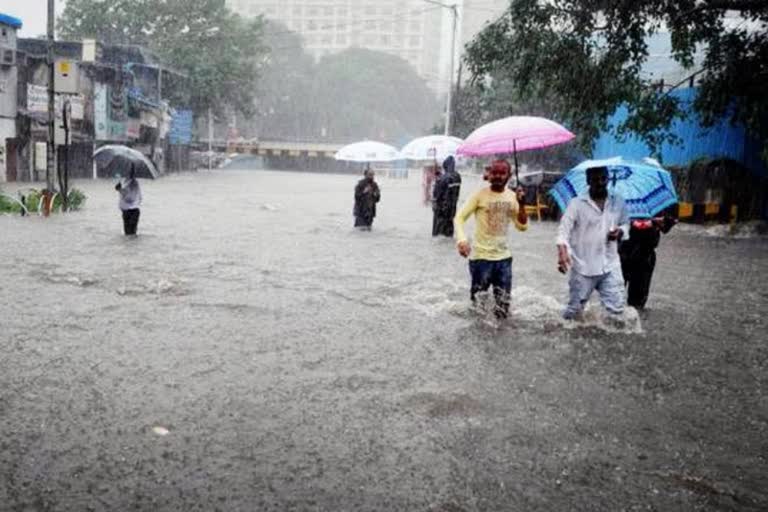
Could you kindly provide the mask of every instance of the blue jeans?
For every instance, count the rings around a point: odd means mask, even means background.
[[[622,314],[624,309],[624,283],[621,269],[617,268],[608,273],[596,276],[584,276],[571,269],[569,281],[569,302],[562,316],[567,319],[572,319],[581,313],[594,290],[598,291],[602,305],[610,314]]]
[[[477,292],[486,292],[492,285],[496,306],[493,313],[499,318],[504,318],[508,315],[510,300],[510,296],[512,281],[512,258],[496,261],[484,260],[469,260],[469,269],[471,277],[471,300],[475,304]]]

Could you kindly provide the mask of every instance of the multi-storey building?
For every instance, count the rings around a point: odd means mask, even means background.
[[[355,46],[384,52],[398,56],[409,62],[437,93],[443,93],[447,90],[450,46],[450,33],[446,34],[446,26],[451,27],[443,21],[450,17],[450,10],[423,0],[227,0],[228,7],[239,14],[246,16],[262,15],[266,18],[278,21],[303,37],[305,48],[317,58]]]

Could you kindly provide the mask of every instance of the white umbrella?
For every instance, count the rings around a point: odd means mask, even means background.
[[[404,158],[411,160],[434,160],[441,163],[447,156],[456,156],[456,150],[463,141],[456,137],[441,135],[431,135],[415,139],[402,148],[401,152]]]
[[[366,140],[345,146],[338,150],[334,158],[338,160],[367,163],[372,162],[388,162],[402,159],[402,155],[395,147],[379,142]]]

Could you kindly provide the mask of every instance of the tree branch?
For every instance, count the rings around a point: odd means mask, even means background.
[[[673,24],[684,18],[686,18],[698,12],[717,10],[730,10],[742,12],[756,10],[768,10],[765,0],[719,0],[703,4],[679,14],[673,19]]]

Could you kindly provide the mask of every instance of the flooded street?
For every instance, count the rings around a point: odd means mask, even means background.
[[[467,262],[457,255],[452,241],[431,239],[431,211],[419,204],[419,179],[395,180],[379,177],[383,198],[371,233],[352,230],[352,176],[236,171],[176,175],[142,184],[144,197],[137,239],[125,239],[112,182],[76,182],[89,196],[84,211],[47,218],[0,217],[0,511],[211,511],[296,510],[341,511],[768,510],[768,239],[712,237],[694,229],[675,229],[662,240],[647,312],[625,329],[609,329],[596,322],[575,327],[560,322],[567,280],[556,271],[555,224],[533,222],[528,233],[511,233],[514,280],[511,318],[499,327],[469,310]],[[466,179],[461,200],[483,182]]]

